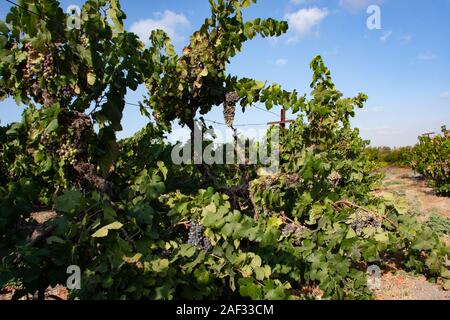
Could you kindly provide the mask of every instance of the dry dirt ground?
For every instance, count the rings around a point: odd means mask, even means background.
[[[405,168],[390,167],[383,170],[386,175],[381,188],[378,192],[393,192],[402,197],[405,197],[410,207],[420,213],[419,220],[427,220],[433,213],[444,217],[450,218],[450,198],[437,196],[434,192],[432,188],[428,187],[426,181],[419,175],[413,172],[411,169]]]
[[[440,216],[446,218],[450,218],[450,198],[437,196],[430,187],[428,187],[425,180],[410,169],[404,168],[391,167],[383,170],[385,174],[385,178],[380,189],[376,193],[380,195],[386,192],[393,193],[397,196],[406,200],[410,209],[411,214],[415,214],[420,222],[424,222],[434,215]],[[428,282],[425,277],[404,272],[405,271],[391,271],[382,275],[381,289],[376,296],[378,300],[450,300],[450,291],[444,291],[441,286]],[[443,238],[443,240],[449,243],[449,238]]]

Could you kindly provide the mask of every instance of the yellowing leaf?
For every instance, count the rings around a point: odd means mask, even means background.
[[[199,75],[201,77],[206,77],[208,74],[208,69],[205,67]]]
[[[105,237],[108,235],[108,231],[111,230],[115,230],[119,229],[124,225],[121,223],[116,221],[97,230],[92,236],[92,237],[96,238],[100,238]]]
[[[389,238],[387,233],[385,232],[380,233],[376,234],[374,238],[376,238],[374,239],[380,242],[388,242]]]
[[[273,217],[269,217],[267,221],[267,228],[270,229],[277,229],[282,223],[282,222],[281,218],[275,216]]]
[[[206,213],[215,213],[217,210],[217,208],[215,204],[213,203],[211,203],[205,207],[204,208],[203,212]]]
[[[99,238],[106,237],[108,234],[108,229],[102,228],[98,230],[91,236],[95,238]]]
[[[124,255],[123,260],[128,263],[133,264],[139,261],[142,256],[142,254],[140,253],[135,254],[133,257],[127,257],[125,256]]]
[[[95,84],[96,80],[96,78],[95,74],[91,73],[88,73],[87,76],[87,83],[91,86],[93,86]]]
[[[194,88],[199,89],[202,87],[202,83],[198,81],[195,81],[194,84]]]
[[[450,291],[450,280],[445,280],[443,286],[444,290]]]
[[[122,228],[123,224],[119,222],[115,221],[117,222],[114,222],[106,226],[109,230],[116,230]]]
[[[349,228],[349,229],[345,238],[345,239],[349,239],[353,238],[357,236],[356,232],[351,228]]]

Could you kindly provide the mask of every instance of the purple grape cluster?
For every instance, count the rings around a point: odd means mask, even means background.
[[[303,226],[293,223],[289,223],[285,224],[282,230],[282,236],[288,238],[290,238],[293,242],[295,246],[301,246],[302,240],[305,236],[305,232],[307,231],[307,228]]]
[[[290,224],[286,224],[282,230],[282,235],[286,237],[287,237],[293,234],[297,231],[297,228],[295,224],[291,223]]]
[[[358,236],[362,236],[364,233],[363,229],[367,227],[371,227],[376,228],[380,227],[381,225],[380,221],[373,215],[371,214],[365,214],[361,212],[358,212],[356,218],[352,221],[351,226],[352,228]]]
[[[63,98],[66,98],[67,99],[72,97],[73,95],[73,89],[70,87],[66,86],[61,89],[61,96],[62,94]]]
[[[44,61],[44,77],[48,78],[52,78],[54,75],[54,69],[53,62],[54,64],[53,57],[50,55],[46,55]]]
[[[203,248],[205,251],[209,251],[212,250],[212,245],[210,240],[208,239],[210,238],[205,237],[203,240]]]
[[[204,229],[203,225],[194,221],[191,221],[189,230],[188,239],[188,244],[190,244],[196,247],[201,250],[204,250],[209,251],[212,249],[212,245],[210,240],[206,237],[203,236]]]
[[[33,78],[34,71],[33,68],[35,64],[36,61],[40,60],[41,57],[37,51],[36,52],[31,44],[32,43],[26,43],[24,47],[27,53],[27,62],[25,67],[23,71],[24,71],[24,78],[28,79]]]

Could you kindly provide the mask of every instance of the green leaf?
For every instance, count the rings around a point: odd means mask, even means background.
[[[265,269],[262,267],[256,267],[255,269],[254,267],[255,277],[256,279],[260,281],[263,281],[265,277]]]
[[[46,133],[50,133],[57,129],[59,125],[57,119],[53,119],[46,128],[45,131]]]
[[[261,258],[258,256],[256,256],[252,259],[251,264],[252,268],[255,270],[256,268],[261,266],[262,262]]]
[[[9,33],[9,30],[6,24],[1,20],[0,21],[0,33],[5,34],[5,35]]]
[[[242,7],[245,8],[249,7],[251,3],[251,0],[243,0],[242,3]]]
[[[59,237],[55,236],[51,236],[45,241],[49,244],[56,243],[62,244],[66,242],[65,241]]]
[[[345,239],[349,239],[357,237],[357,235],[355,231],[354,232],[353,228],[349,228],[346,236]]]
[[[261,287],[251,281],[253,280],[249,278],[242,278],[238,280],[239,286],[239,291],[241,295],[245,297],[249,297],[254,300],[258,300],[263,298],[262,297]]]
[[[180,250],[179,254],[182,256],[189,258],[193,256],[196,252],[196,248],[193,246],[189,244],[183,244],[180,246]]]
[[[385,243],[389,241],[389,237],[387,232],[382,232],[378,233],[374,236],[375,240],[379,242],[383,242]]]
[[[83,205],[82,201],[83,197],[82,193],[76,190],[70,190],[72,191],[67,191],[62,195],[58,197],[56,197],[54,201],[56,210],[60,212],[67,213],[72,213],[77,210],[83,207]]]
[[[116,0],[111,0],[111,6],[109,10],[109,15],[114,24],[115,29],[118,33],[122,33],[124,32],[124,28],[122,20],[124,13],[120,10],[118,1]]]
[[[158,167],[161,172],[162,173],[165,180],[167,179],[167,176],[168,170],[164,163],[165,162],[159,161],[158,160],[157,165]]]

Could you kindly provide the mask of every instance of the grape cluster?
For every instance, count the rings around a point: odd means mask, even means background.
[[[68,162],[72,165],[75,165],[76,163],[76,157],[78,153],[78,150],[74,148],[74,146],[67,143],[65,143],[57,150],[57,154],[64,160]]]
[[[356,215],[355,219],[352,221],[351,226],[358,236],[363,236],[364,234],[364,228],[369,227],[375,228],[375,229],[381,226],[381,222],[379,220],[375,215],[371,213],[367,213],[362,211],[358,211],[355,215]]]
[[[69,99],[73,97],[74,92],[72,88],[68,86],[66,86],[62,88],[60,92],[63,98]]]
[[[235,114],[235,106],[233,105],[224,105],[224,119],[227,125],[227,126],[231,127],[233,125]]]
[[[36,70],[36,66],[43,61],[44,61],[45,57],[43,54],[35,50],[31,43],[27,43],[24,47],[26,52],[27,52],[27,62],[25,67],[23,71],[23,77],[26,79],[35,80],[36,74],[38,70]]]
[[[57,100],[56,95],[48,91],[42,84],[37,76],[42,75],[47,82],[55,76],[54,61],[53,56],[49,52],[45,53],[37,51],[32,45],[31,43],[25,43],[24,48],[27,54],[27,58],[26,65],[23,70],[23,79],[29,81],[31,90],[30,90],[29,94],[33,96],[36,101],[48,107],[54,104]]]
[[[327,179],[330,184],[334,187],[337,187],[342,177],[341,176],[337,171],[333,171],[328,175]]]
[[[282,230],[282,236],[286,237],[286,238],[290,237],[294,240],[294,245],[299,246],[301,246],[302,239],[306,236],[307,228],[303,226],[293,223],[288,223],[287,225],[286,223]]]
[[[283,175],[284,179],[284,184],[288,187],[290,188],[295,186],[300,180],[300,178],[298,174],[285,174]]]
[[[83,47],[88,48],[89,46],[89,38],[84,35],[82,36],[81,37],[81,43]]]
[[[236,105],[236,104],[240,99],[240,97],[238,93],[233,91],[234,92],[227,92],[225,95],[225,103],[229,105]]]
[[[188,244],[190,244],[196,247],[201,250],[204,250],[209,251],[212,249],[212,245],[210,240],[206,237],[203,236],[204,230],[204,226],[201,224],[194,221],[191,221],[189,230],[188,239]]]
[[[295,224],[291,223],[290,224],[286,224],[282,230],[282,235],[286,237],[291,235],[295,233],[297,230],[297,226]]]
[[[226,123],[228,126],[232,126],[234,120],[236,108],[235,109],[236,104],[240,99],[240,97],[237,92],[229,92],[225,94],[224,109],[224,119]]]
[[[43,74],[46,79],[50,79],[54,77],[54,61],[52,55],[46,55],[44,60],[43,67]]]
[[[44,104],[44,106],[49,107],[53,105],[57,100],[55,95],[51,93],[47,92],[49,91],[44,90],[42,93],[41,99],[39,99],[39,103],[40,102]]]
[[[203,248],[205,251],[209,251],[212,250],[212,245],[210,240],[208,239],[210,238],[205,237],[203,240]]]
[[[41,135],[40,142],[43,145],[48,145],[50,142],[50,135],[48,133],[44,133]]]

